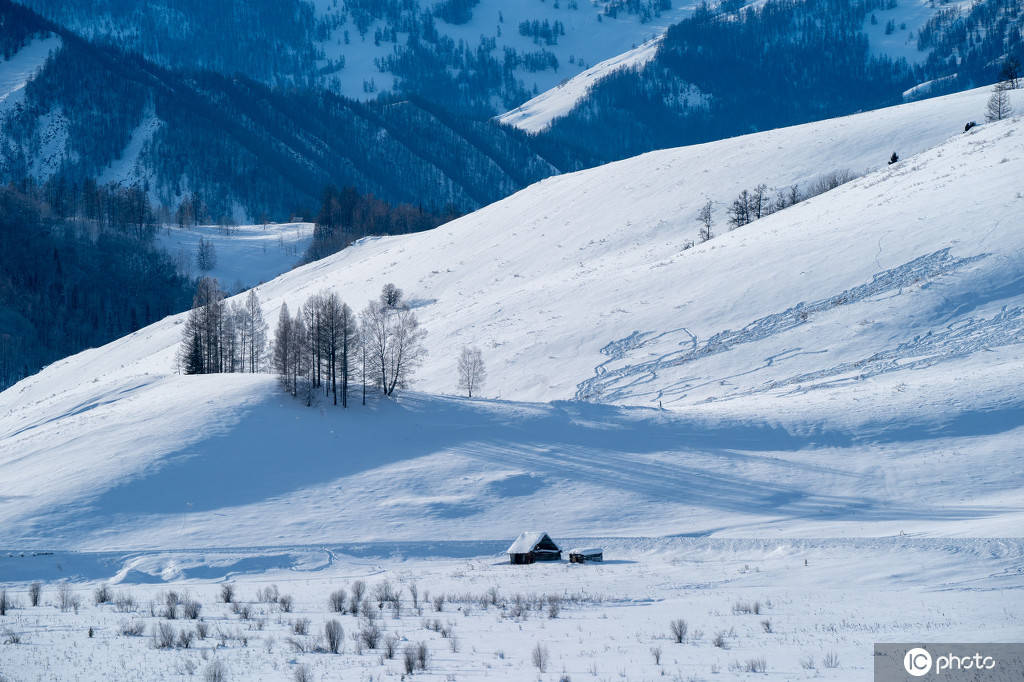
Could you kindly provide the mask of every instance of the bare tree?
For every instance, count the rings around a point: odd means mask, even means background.
[[[743,190],[734,201],[729,210],[729,221],[732,229],[738,228],[747,224],[751,221],[750,212],[750,194],[747,190]]]
[[[262,307],[257,293],[254,289],[249,292],[244,305],[243,330],[243,337],[245,341],[243,350],[246,357],[249,373],[256,373],[262,370],[267,341],[267,325],[263,318]]]
[[[220,290],[216,279],[204,277],[199,280],[191,309],[184,325],[182,336],[182,345],[179,351],[179,362],[187,374],[215,373],[223,371],[223,336],[226,312],[226,307],[223,301],[224,295]]]
[[[768,186],[762,183],[758,185],[750,195],[750,220],[757,220],[770,213],[770,207],[771,203],[768,197]]]
[[[547,647],[539,643],[537,643],[531,654],[532,662],[541,674],[546,671],[550,657]]]
[[[371,301],[362,314],[362,332],[365,336],[369,366],[377,384],[386,396],[392,396],[397,388],[407,388],[413,372],[421,363],[426,353],[422,343],[425,332],[420,326],[415,314],[406,306],[390,307],[379,301]]]
[[[473,391],[482,387],[486,377],[486,372],[480,348],[463,346],[458,363],[459,381],[458,388],[466,390],[469,398],[473,398]]]
[[[1001,78],[1003,82],[1007,83],[1010,89],[1015,89],[1019,87],[1019,83],[1021,76],[1021,66],[1020,62],[1016,57],[1011,55],[1006,58],[1001,73]]]
[[[204,272],[208,272],[216,267],[217,259],[215,248],[212,241],[200,237],[199,243],[197,247],[196,256],[196,262],[199,269]]]
[[[993,93],[988,102],[986,117],[989,122],[1002,120],[1012,115],[1012,108],[1008,95],[1009,85],[1004,81],[995,85]]]
[[[699,229],[699,239],[702,243],[707,241],[714,237],[712,230],[713,224],[713,204],[710,199],[701,208],[698,212],[697,219],[701,225]]]
[[[290,361],[293,354],[291,347],[294,337],[291,327],[292,319],[288,309],[287,303],[283,303],[279,315],[278,324],[276,329],[273,353],[274,368],[283,387],[294,395],[296,390],[291,380]]]
[[[403,292],[392,283],[388,283],[383,286],[380,298],[381,305],[391,308],[399,308],[403,303]]]

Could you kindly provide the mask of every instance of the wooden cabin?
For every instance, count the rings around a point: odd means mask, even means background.
[[[537,561],[556,561],[561,559],[561,550],[545,532],[529,531],[521,533],[507,550],[512,564],[531,564]]]
[[[603,561],[603,549],[598,547],[590,547],[588,548],[576,548],[569,550],[568,554],[570,563],[600,562]]]

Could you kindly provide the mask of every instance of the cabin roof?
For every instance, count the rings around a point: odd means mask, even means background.
[[[539,545],[546,540],[556,551],[558,548],[549,537],[546,532],[536,531],[527,531],[520,534],[507,550],[508,554],[525,554],[531,552]]]
[[[574,548],[569,550],[569,554],[580,554],[584,555],[597,554],[603,554],[603,549],[599,547],[585,547],[583,548]]]

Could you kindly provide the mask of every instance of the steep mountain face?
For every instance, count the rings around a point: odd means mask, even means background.
[[[758,534],[821,537],[907,533],[1001,536],[1020,526],[1023,482],[1018,462],[1024,412],[1019,387],[1024,371],[1024,233],[1015,228],[1023,204],[1024,132],[1020,118],[963,129],[966,120],[981,118],[991,91],[982,89],[852,116],[641,156],[545,181],[432,231],[368,240],[258,287],[266,319],[275,320],[284,303],[294,311],[318,290],[333,290],[357,309],[390,281],[402,287],[425,328],[428,355],[411,394],[343,408],[291,399],[270,375],[178,375],[173,372],[184,316],[172,316],[108,345],[70,357],[0,393],[1,542],[9,546],[128,547],[244,546],[336,540],[490,538],[533,523],[555,523],[574,535]],[[853,181],[730,231],[724,215],[737,193],[756,186],[802,189],[837,167],[864,174]],[[481,401],[439,396],[456,390],[455,365],[462,345],[479,346],[489,370]],[[714,237],[694,247],[698,210],[710,199]],[[1020,89],[1010,94],[1014,107],[1024,107]],[[904,160],[887,164],[894,149]]]
[[[837,0],[774,0],[734,12],[702,8],[669,29],[653,57],[638,67],[618,70],[595,83],[571,110],[549,124],[548,137],[611,161],[654,149],[706,141],[895,104],[904,100],[963,90],[996,81],[1007,58],[1024,59],[1024,44],[1021,40],[1024,17],[1019,0],[986,0],[967,9],[939,9],[909,0],[870,0],[854,3]],[[616,130],[616,136],[602,135],[606,130]]]
[[[371,99],[382,93],[424,96],[447,109],[492,114],[516,104],[601,60],[615,55],[659,34],[690,11],[692,3],[666,0],[528,1],[511,3],[496,0],[264,0],[212,4],[189,0],[142,2],[138,0],[72,0],[56,3],[45,0],[26,0],[25,4],[50,19],[88,38],[121,46],[166,66],[211,70],[227,75],[241,74],[272,85],[322,87],[355,99]]]
[[[351,186],[394,203],[405,202],[435,210],[450,206],[461,212],[489,203],[547,175],[576,166],[566,157],[549,159],[540,153],[542,143],[497,125],[448,115],[416,99],[362,104],[319,90],[275,90],[241,77],[228,78],[209,72],[184,73],[168,70],[111,48],[96,47],[9,4],[1,7],[8,27],[20,21],[27,39],[10,57],[16,62],[23,51],[35,55],[47,46],[40,69],[17,89],[17,106],[5,101],[3,115],[4,148],[0,152],[0,176],[6,182],[32,178],[40,182],[54,178],[71,185],[93,180],[145,187],[152,201],[173,212],[193,192],[201,196],[211,219],[284,218],[293,213],[314,212],[324,185]]]

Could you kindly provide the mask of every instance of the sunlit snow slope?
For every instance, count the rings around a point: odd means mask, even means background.
[[[272,377],[226,376],[184,377],[171,374],[182,317],[170,318],[106,346],[67,358],[0,395],[0,546],[102,547],[251,545],[373,539],[494,538],[539,525],[565,536],[729,533],[735,535],[1014,534],[1024,521],[1020,453],[1024,411],[1018,388],[1024,375],[1024,186],[1024,126],[1018,118],[962,132],[964,121],[981,117],[989,92],[981,90],[860,115],[652,154],[544,182],[429,233],[370,240],[259,287],[268,320],[326,286],[359,308],[389,280],[406,290],[427,330],[430,355],[412,395],[343,412],[329,405],[309,409],[276,391]],[[871,172],[856,181],[729,233],[724,208],[743,187],[804,185],[837,167]],[[480,345],[488,367],[487,402],[436,396],[454,392],[456,357],[461,344]],[[717,238],[688,250],[699,205],[714,200]],[[904,159],[886,166],[893,149]]]

